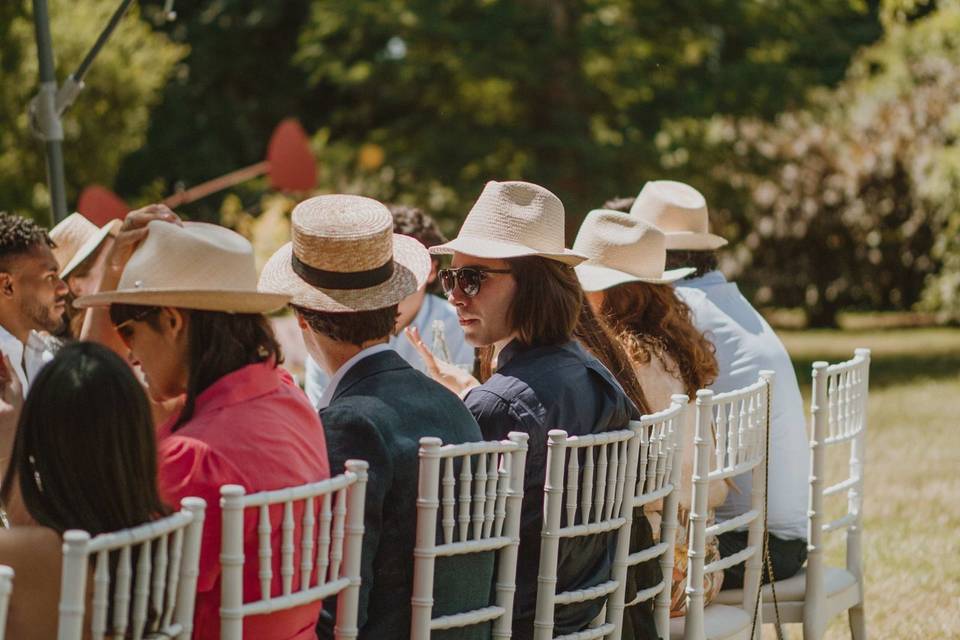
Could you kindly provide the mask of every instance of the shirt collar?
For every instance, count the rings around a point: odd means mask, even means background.
[[[341,365],[331,378],[317,404],[317,409],[320,410],[327,408],[330,404],[335,393],[337,387],[349,370],[364,358],[393,349],[389,343],[380,343],[363,349]]]
[[[722,272],[718,270],[714,270],[700,277],[687,280],[677,281],[676,286],[682,287],[699,288],[697,289],[727,284],[728,282]]]
[[[223,376],[198,395],[195,400],[194,409],[194,416],[227,406],[234,405],[271,392],[281,384],[283,372],[272,361],[251,364],[234,371]]]

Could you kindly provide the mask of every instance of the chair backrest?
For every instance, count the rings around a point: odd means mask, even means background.
[[[655,597],[656,623],[659,635],[669,636],[670,606],[679,492],[675,490],[679,485],[682,466],[683,450],[686,445],[682,436],[687,413],[690,409],[687,396],[678,394],[673,396],[671,406],[666,410],[642,417],[638,424],[640,442],[639,455],[639,469],[632,508],[639,509],[654,502],[662,501],[662,512],[660,542],[652,547],[629,554],[627,564],[629,568],[658,557],[663,579],[657,584],[639,591],[629,603],[625,603],[625,609]],[[622,629],[622,613],[618,624],[618,630]]]
[[[761,371],[759,380],[744,388],[721,394],[702,389],[697,392],[691,520],[689,550],[685,638],[704,638],[704,574],[721,571],[740,563],[745,563],[742,608],[756,623],[752,636],[759,639],[762,617],[756,606],[756,596],[761,580],[766,482],[767,439],[774,379],[773,371]],[[740,516],[707,527],[709,483],[748,473],[752,473],[751,509]],[[746,548],[739,552],[705,565],[706,538],[743,527],[748,526],[748,540]]]
[[[4,565],[0,565],[0,640],[3,640],[5,636],[8,608],[13,586],[14,571],[11,567]]]
[[[241,639],[243,632],[243,618],[294,608],[338,594],[335,638],[355,638],[359,632],[357,627],[364,506],[368,463],[360,460],[347,460],[345,473],[323,481],[247,495],[242,486],[225,484],[221,489],[222,527],[221,563],[221,639]],[[247,602],[243,602],[244,564],[244,510],[258,508],[258,574],[260,585],[260,598]],[[280,514],[280,546],[279,553],[280,595],[273,596],[274,526],[271,510]],[[299,547],[299,582],[294,584],[296,551]]]
[[[580,436],[569,437],[564,430],[552,430],[548,433],[547,468],[534,632],[534,640],[548,640],[553,634],[555,606],[602,598],[606,598],[605,622],[590,631],[590,637],[603,637],[614,633],[623,613],[633,501],[637,481],[640,422],[633,422],[630,429]],[[616,531],[616,548],[610,580],[588,588],[556,593],[560,540],[593,535],[603,535]]]
[[[439,438],[425,437],[420,440],[420,461],[413,591],[412,596],[411,639],[426,640],[434,630],[457,628],[493,620],[493,638],[510,638],[520,526],[520,519],[528,434],[512,431],[504,441],[477,442],[444,446]],[[471,611],[432,618],[435,559],[445,557],[485,551],[499,551],[494,605]],[[438,521],[441,505],[441,542],[437,543]]]
[[[869,383],[870,349],[856,349],[854,359],[833,365],[820,361],[813,364],[811,459],[808,532],[807,598],[823,598],[823,534],[846,529],[847,533],[847,569],[860,580],[862,576],[861,528],[863,489],[863,476]],[[827,447],[849,444],[849,472],[845,479],[829,487],[824,487]],[[824,498],[845,493],[847,498],[847,510],[841,517],[825,523]]]
[[[174,638],[191,638],[201,539],[206,503],[200,498],[183,498],[180,512],[139,526],[93,537],[83,530],[67,530],[63,536],[63,555],[58,630],[58,640],[78,640],[82,638],[90,556],[94,557],[92,606],[90,629],[92,639],[120,637],[142,638],[151,634]],[[111,586],[111,573],[116,581]]]

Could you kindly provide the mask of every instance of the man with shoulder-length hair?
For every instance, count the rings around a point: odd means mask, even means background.
[[[678,296],[690,307],[695,325],[715,345],[719,374],[711,389],[721,394],[755,383],[761,370],[774,370],[776,375],[771,406],[768,506],[769,548],[773,575],[779,580],[796,575],[806,559],[809,453],[806,432],[806,421],[799,387],[789,354],[775,332],[738,289],[736,283],[728,282],[718,267],[717,250],[727,244],[727,240],[708,231],[708,213],[705,197],[690,185],[674,181],[653,181],[647,183],[629,209],[630,213],[660,228],[666,236],[667,268],[692,267],[696,270],[675,285]],[[747,473],[733,478],[737,489],[729,492],[725,503],[716,510],[717,521],[722,522],[746,513],[751,507],[751,475]],[[746,529],[719,534],[720,556],[731,556],[747,547]],[[723,589],[742,588],[744,565],[738,564],[724,571]],[[769,580],[765,571],[762,580]]]
[[[575,436],[626,428],[637,411],[612,374],[573,338],[584,297],[573,267],[586,258],[564,247],[564,207],[558,198],[545,188],[531,183],[490,181],[464,221],[457,238],[431,249],[432,253],[453,255],[452,268],[440,270],[440,283],[455,307],[467,341],[481,349],[481,372],[485,382],[467,391],[464,401],[477,420],[486,439],[501,439],[512,429],[529,433],[514,616],[514,638],[532,638],[536,599],[548,431],[560,428]],[[610,544],[600,536],[564,541],[560,548],[557,591],[596,585],[609,579],[611,563]],[[584,629],[600,611],[600,600],[558,607],[554,634],[563,635]],[[495,357],[496,373],[489,375]]]
[[[339,474],[348,458],[361,459],[369,463],[365,505],[358,626],[361,640],[401,640],[410,636],[420,437],[438,437],[448,445],[481,440],[480,427],[456,395],[416,370],[390,346],[400,302],[424,287],[431,271],[430,255],[417,239],[394,233],[394,222],[387,207],[373,199],[351,195],[323,195],[299,203],[292,213],[292,241],[276,252],[264,267],[260,280],[261,291],[289,294],[309,353],[330,378],[318,401],[332,470]],[[493,553],[482,553],[439,559],[436,567],[434,615],[439,616],[488,606],[493,574]],[[479,638],[490,635],[484,624],[450,632],[434,631],[434,638]],[[321,638],[333,637],[332,607],[328,607],[316,629]]]

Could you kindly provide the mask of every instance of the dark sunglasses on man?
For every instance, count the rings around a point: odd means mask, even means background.
[[[510,269],[495,269],[480,267],[462,267],[458,269],[450,268],[438,270],[438,276],[442,288],[445,294],[450,295],[457,285],[467,297],[474,297],[479,293],[482,282],[491,272],[501,274],[510,273]]]

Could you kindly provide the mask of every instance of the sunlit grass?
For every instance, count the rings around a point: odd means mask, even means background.
[[[907,329],[882,331],[819,331],[783,332],[783,338],[797,366],[805,398],[809,402],[810,363],[821,358],[833,362],[850,357],[855,347],[866,346],[873,349],[866,471],[864,555],[868,635],[873,638],[960,638],[960,471],[960,329]],[[842,566],[844,555],[843,533],[828,537],[829,561]],[[826,638],[849,638],[846,616],[838,616],[831,624]],[[844,473],[846,460],[840,455],[830,457],[828,482]],[[801,638],[799,625],[787,628],[790,638]],[[773,638],[772,627],[765,630],[765,638]]]

